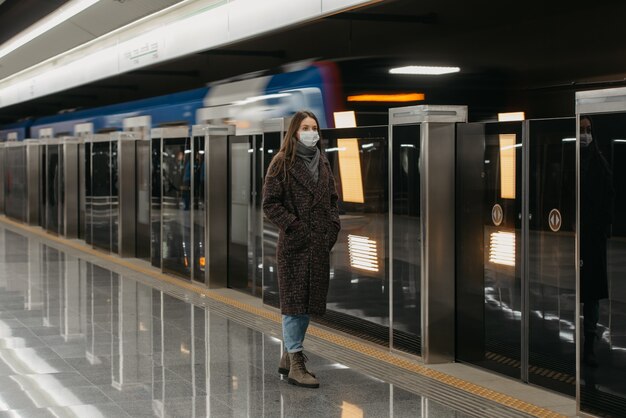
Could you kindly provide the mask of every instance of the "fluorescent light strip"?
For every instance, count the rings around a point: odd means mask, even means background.
[[[363,181],[362,179],[360,153],[359,148],[358,139],[354,138],[339,138],[337,141],[338,148],[343,148],[346,150],[339,153],[339,168],[342,187],[343,191],[342,196],[343,202],[364,203]]]
[[[374,272],[378,272],[378,258],[376,241],[372,240],[367,237],[348,235],[348,243],[350,263],[351,267]]]
[[[422,93],[403,93],[401,94],[366,94],[354,95],[348,96],[347,100],[350,102],[404,102],[421,101],[425,100],[425,95]]]
[[[0,58],[2,58],[29,42],[45,33],[64,22],[70,19],[101,0],[74,0],[61,7],[54,12],[32,25],[24,31],[9,40],[0,47]]]
[[[514,233],[498,231],[491,234],[490,241],[489,260],[491,263],[511,266],[515,266],[515,242],[516,238]]]
[[[516,112],[498,113],[498,120],[499,122],[512,121],[520,121],[525,120],[525,112],[521,111],[523,112]]]
[[[564,138],[563,137],[562,142],[575,142],[576,140],[576,138]]]
[[[389,72],[391,74],[399,74],[422,75],[439,75],[459,72],[461,67],[452,67],[430,66],[406,66],[404,67],[399,67],[390,69]]]
[[[516,147],[522,144],[516,144],[516,134],[499,134],[500,150],[500,188],[501,198],[506,199],[516,199]]]

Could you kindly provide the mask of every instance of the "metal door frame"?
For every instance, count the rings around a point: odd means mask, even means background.
[[[529,303],[530,295],[529,272],[529,230],[531,217],[529,204],[530,192],[530,138],[529,134],[530,120],[527,119],[522,121],[522,136],[521,140],[522,156],[522,168],[521,212],[519,215],[521,222],[520,229],[521,242],[520,249],[520,258],[521,262],[520,271],[520,283],[521,287],[520,291],[521,299],[520,303],[521,317],[521,333],[520,337],[521,341],[520,354],[520,377],[522,381],[528,383],[529,354],[530,352],[529,344],[530,338]]]
[[[66,238],[77,238],[78,234],[80,218],[79,217],[80,181],[79,164],[79,144],[83,143],[83,140],[75,137],[64,137],[61,142],[63,158],[63,167],[62,165],[63,174],[64,192],[63,197],[64,203],[62,215],[63,219],[63,236]]]
[[[116,142],[117,146],[118,188],[118,228],[117,234],[118,244],[118,254],[122,257],[135,257],[136,253],[135,249],[136,239],[136,177],[135,172],[136,162],[136,144],[141,138],[140,134],[129,132],[115,132],[110,134],[111,138],[111,143]]]
[[[139,173],[141,169],[144,175],[147,173],[146,179],[148,183],[147,191],[148,193],[148,206],[147,217],[148,215],[147,232],[148,242],[146,243],[149,249],[147,257],[151,262],[151,229],[150,208],[152,203],[151,188],[151,176],[152,172],[151,167],[151,147],[150,128],[152,124],[152,117],[149,115],[140,116],[125,118],[123,121],[123,128],[124,132],[131,132],[138,136],[135,141],[135,182],[136,188],[135,193],[136,217],[138,220],[140,216],[139,179]],[[135,245],[134,256],[141,259],[145,258],[138,248],[138,241],[141,235],[138,221],[135,230]],[[145,152],[149,161],[139,161]],[[141,164],[147,163],[145,167]]]
[[[396,352],[393,343],[393,259],[393,127],[403,125],[420,125],[420,154],[419,158],[421,191],[420,204],[421,238],[422,242],[421,255],[421,357],[425,363],[445,363],[455,361],[455,302],[447,306],[439,301],[449,299],[449,289],[455,287],[455,272],[454,263],[438,262],[436,248],[430,249],[431,235],[437,234],[445,237],[448,249],[454,251],[455,237],[455,224],[444,221],[445,216],[437,215],[444,212],[450,215],[449,219],[454,219],[455,207],[455,155],[456,123],[467,122],[467,106],[446,106],[421,105],[389,109],[388,171],[389,207],[388,229],[389,241],[389,344],[390,350]],[[449,185],[448,190],[441,190],[431,183],[435,177],[439,179],[443,178]],[[431,141],[438,141],[437,147],[429,147]]]

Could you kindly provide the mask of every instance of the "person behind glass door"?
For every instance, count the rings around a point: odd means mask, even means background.
[[[583,115],[580,120],[580,236],[580,288],[581,292],[580,301],[583,305],[583,330],[584,334],[583,361],[587,366],[598,367],[594,344],[597,337],[597,325],[599,318],[599,300],[608,298],[607,243],[611,227],[613,190],[611,169],[598,146],[598,139],[593,137],[591,119]]]
[[[293,117],[279,151],[270,164],[263,189],[263,210],[268,219],[279,228],[276,254],[278,267],[279,294],[285,350],[279,363],[279,373],[288,376],[289,383],[310,388],[319,388],[319,382],[314,374],[305,368],[306,358],[303,353],[303,343],[311,315],[323,315],[326,310],[326,299],[329,285],[330,251],[336,242],[340,226],[337,203],[338,197],[333,174],[319,142],[319,123],[317,117],[309,111],[299,111]]]
[[[186,212],[190,207],[191,195],[191,158],[188,156],[184,156],[183,172],[182,177],[181,191],[183,204],[183,208]]]

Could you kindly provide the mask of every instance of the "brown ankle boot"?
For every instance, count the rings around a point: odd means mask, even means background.
[[[290,361],[289,352],[285,351],[282,356],[280,360],[278,371],[280,375],[286,376],[289,374],[290,368]],[[312,372],[307,370],[308,373],[314,377],[316,377],[316,375]],[[306,360],[306,355],[305,357],[305,362]]]
[[[280,375],[286,376],[289,374],[290,368],[290,359],[288,351],[284,351],[280,360],[278,371]]]
[[[319,382],[316,377],[307,371],[305,365],[306,358],[302,351],[294,353],[289,353],[290,367],[288,378],[288,382],[295,385],[308,388],[319,388]]]

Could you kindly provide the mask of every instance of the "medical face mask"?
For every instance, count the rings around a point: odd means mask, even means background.
[[[580,136],[580,142],[581,146],[586,147],[591,143],[593,139],[591,133],[581,133]]]
[[[299,138],[300,140],[303,144],[304,145],[308,147],[312,147],[316,145],[319,139],[319,135],[317,131],[300,131],[299,134]]]

